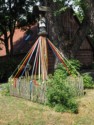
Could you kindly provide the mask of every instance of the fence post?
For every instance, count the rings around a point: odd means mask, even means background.
[[[31,96],[32,90],[32,81],[30,81],[30,101],[31,99],[31,98],[32,94]]]

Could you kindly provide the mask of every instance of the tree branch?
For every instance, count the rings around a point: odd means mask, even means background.
[[[0,40],[4,42],[4,39],[2,38],[0,38]]]

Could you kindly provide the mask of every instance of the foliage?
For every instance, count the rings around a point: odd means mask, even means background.
[[[6,84],[2,84],[1,87],[2,87],[1,94],[7,96],[11,95],[10,94],[10,90],[9,83],[4,83]]]
[[[13,42],[12,44],[13,37],[15,30],[15,29],[17,26],[18,21],[20,20],[24,20],[25,17],[27,17],[31,7],[32,7],[32,5],[37,1],[31,0],[33,1],[24,0],[20,1],[16,0],[8,0],[4,1],[6,0],[2,1],[4,0],[0,1],[0,34],[2,34],[5,36],[1,37],[0,36],[0,40],[5,44],[6,52],[7,54],[12,53],[13,53]],[[9,51],[9,44],[10,46],[11,51]],[[10,43],[10,44],[8,43],[9,41]],[[7,33],[8,32],[10,33]]]
[[[79,60],[74,59],[70,59],[70,60],[65,61],[68,69],[70,73],[71,74],[73,75],[71,76],[75,76],[79,74],[78,71],[80,70],[81,64],[79,61]],[[61,69],[64,73],[68,75],[69,73],[67,72],[65,67],[63,66],[61,65],[63,64],[58,64],[57,69]]]
[[[81,64],[79,60],[73,59],[71,59],[67,61],[67,67],[68,67],[70,72],[71,72],[72,75],[78,75],[78,71],[80,70]]]
[[[84,88],[94,88],[94,83],[93,79],[88,73],[84,73],[83,75],[82,73],[84,85]]]
[[[78,111],[78,103],[77,103],[75,98],[76,96],[76,91],[75,87],[66,82],[66,77],[67,79],[68,74],[65,69],[61,64],[59,64],[53,76],[49,76],[48,85],[47,94],[48,104],[53,107],[55,107],[56,111],[60,111],[63,112],[61,111],[71,110],[73,112],[77,113]],[[76,66],[78,67],[77,64]]]
[[[61,13],[65,11],[67,11],[65,10],[69,7],[65,5],[65,1],[60,0],[62,1],[57,0],[53,2],[57,2],[56,3],[58,6],[58,8],[55,8],[54,15],[57,16]]]
[[[55,15],[61,13],[63,11],[65,11],[68,7],[72,7],[75,12],[75,13],[77,16],[80,22],[82,22],[84,18],[84,10],[85,10],[87,6],[84,1],[84,0],[83,1],[79,0],[53,0],[53,2],[57,2],[57,4],[61,4],[61,5],[57,11],[56,9]]]

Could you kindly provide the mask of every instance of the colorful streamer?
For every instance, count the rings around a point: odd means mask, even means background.
[[[54,46],[50,40],[45,37],[41,36],[40,36],[33,46],[30,50],[26,56],[23,60],[19,68],[14,77],[14,78],[18,78],[19,77],[22,70],[23,70],[22,74],[20,75],[24,75],[24,73],[26,69],[28,63],[29,63],[33,56],[34,51],[35,53],[35,57],[33,66],[32,70],[31,79],[34,84],[38,85],[37,79],[38,80],[42,80],[43,83],[46,79],[47,81],[48,75],[48,60],[49,56],[48,58],[47,43],[50,46],[52,50],[56,57],[58,57],[58,58],[60,61],[64,66],[69,74],[70,74],[70,72],[67,66],[66,62],[64,58],[61,54],[59,50]],[[15,86],[16,84],[16,80],[14,80],[15,82]],[[38,76],[38,77],[35,76],[39,75]]]

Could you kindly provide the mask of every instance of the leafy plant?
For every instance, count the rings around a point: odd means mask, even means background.
[[[82,73],[83,78],[84,88],[94,88],[94,83],[93,79],[88,73],[84,73],[83,75]]]
[[[10,94],[10,90],[9,83],[4,83],[6,84],[2,84],[2,89],[1,94],[7,96],[11,95]]]
[[[59,111],[63,112],[61,111],[71,110],[73,112],[77,113],[78,111],[78,103],[77,103],[75,98],[76,96],[76,91],[75,86],[72,86],[74,85],[68,83],[67,81],[66,83],[66,78],[68,77],[68,73],[67,72],[63,66],[64,65],[60,64],[57,67],[57,68],[53,76],[51,75],[49,76],[48,85],[47,93],[48,105],[52,106],[50,107],[55,107],[56,112],[57,111]],[[72,69],[71,70],[72,72]]]
[[[77,76],[79,74],[78,70],[79,72],[81,65],[79,61],[80,60],[76,60],[72,59],[71,60],[67,60],[66,63],[67,67],[69,71],[72,76]],[[63,71],[61,72],[65,72],[62,74],[66,74],[68,77],[69,74],[64,66],[62,66],[61,62],[59,65],[58,63],[57,69],[61,69]]]

